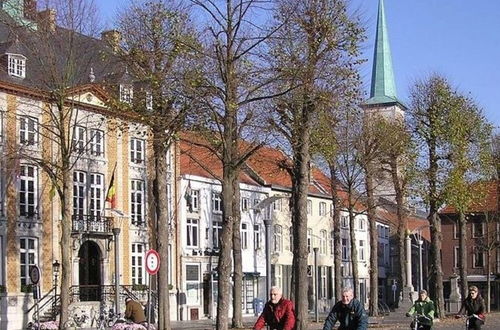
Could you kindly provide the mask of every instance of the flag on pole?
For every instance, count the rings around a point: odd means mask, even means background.
[[[106,202],[110,202],[112,210],[116,208],[116,197],[115,180],[116,162],[111,177],[111,178],[106,197]]]

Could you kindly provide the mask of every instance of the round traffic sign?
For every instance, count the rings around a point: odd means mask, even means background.
[[[30,279],[32,284],[37,285],[40,279],[40,270],[37,265],[32,265],[29,272]]]
[[[146,271],[151,275],[155,275],[158,271],[160,267],[160,257],[157,251],[156,251],[152,249],[148,251],[147,251],[145,259],[146,267]]]

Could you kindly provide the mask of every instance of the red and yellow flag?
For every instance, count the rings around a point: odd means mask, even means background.
[[[110,202],[112,210],[116,208],[116,197],[115,180],[116,162],[115,165],[111,178],[106,197],[106,202]]]

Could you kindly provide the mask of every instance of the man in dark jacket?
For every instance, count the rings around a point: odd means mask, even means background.
[[[332,330],[336,322],[339,321],[340,325],[339,330],[366,330],[368,326],[368,317],[360,301],[354,298],[353,290],[350,288],[344,288],[342,291],[342,300],[338,302],[334,305],[327,318],[324,325],[323,330]]]
[[[272,287],[270,291],[270,300],[266,303],[263,311],[257,320],[253,328],[255,330],[259,330],[264,328],[266,324],[268,325],[271,330],[291,330],[295,329],[295,314],[293,302],[282,297],[281,290],[277,287]]]
[[[138,324],[142,324],[146,322],[146,320],[143,307],[142,306],[139,302],[133,300],[129,297],[128,296],[125,300],[126,307],[125,314],[125,318],[132,321],[133,322]]]
[[[467,316],[470,317],[468,329],[479,330],[481,329],[481,325],[484,324],[485,316],[485,303],[476,286],[469,286],[469,293],[468,297],[464,300],[461,308],[456,317],[463,315],[464,309]]]

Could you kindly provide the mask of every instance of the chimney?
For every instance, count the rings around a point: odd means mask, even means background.
[[[108,31],[103,31],[101,34],[101,40],[105,42],[107,45],[111,47],[114,52],[115,52],[119,49],[119,45],[121,41],[121,34],[119,31],[115,30],[106,30]]]
[[[50,32],[54,32],[56,28],[56,11],[53,9],[49,9],[42,11],[38,12],[38,23],[40,28],[46,31]]]
[[[35,21],[37,17],[37,1],[35,0],[24,0],[24,17],[32,21]]]

